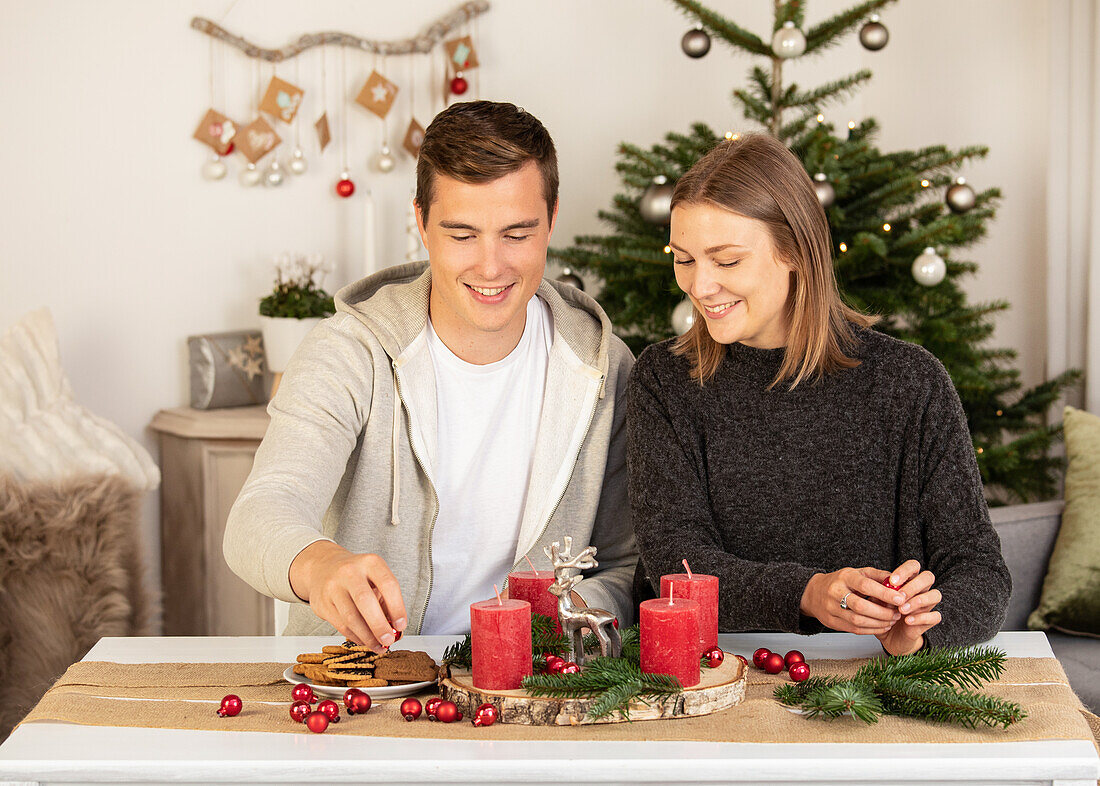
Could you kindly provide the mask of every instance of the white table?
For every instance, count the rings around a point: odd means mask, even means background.
[[[0,748],[0,782],[33,783],[276,783],[337,784],[480,783],[508,784],[687,783],[945,784],[1056,784],[1060,786],[1094,786],[1100,774],[1100,761],[1092,744],[1084,741],[1046,741],[1004,744],[761,744],[689,742],[626,742],[616,743],[457,741],[294,734],[121,728],[38,723],[21,726]],[[103,638],[85,659],[121,662],[204,662],[293,661],[298,652],[316,651],[318,639],[286,637],[198,638]],[[763,645],[779,652],[798,647],[809,659],[867,657],[879,654],[877,641],[846,634],[825,634],[808,638],[785,634],[734,634],[720,636],[720,645],[728,651],[747,653]],[[1052,657],[1043,633],[1002,633],[991,642],[1016,657]],[[438,659],[452,637],[411,637],[401,644],[426,650]]]

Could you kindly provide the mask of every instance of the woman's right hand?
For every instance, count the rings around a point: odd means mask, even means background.
[[[885,634],[901,616],[896,607],[905,601],[904,594],[886,587],[882,582],[890,576],[889,572],[870,567],[860,568],[842,568],[836,572],[812,575],[803,593],[800,604],[801,613],[815,618],[827,627],[836,631],[875,635]]]

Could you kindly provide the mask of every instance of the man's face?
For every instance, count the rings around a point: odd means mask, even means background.
[[[558,207],[549,216],[538,166],[530,161],[514,172],[484,184],[467,184],[440,174],[435,175],[433,198],[426,223],[419,205],[417,211],[418,227],[429,254],[432,279],[429,310],[434,330],[451,350],[468,362],[485,363],[500,359],[515,347],[524,329],[527,303],[537,290],[545,269],[546,255]]]

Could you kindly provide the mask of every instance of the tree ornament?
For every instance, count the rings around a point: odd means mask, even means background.
[[[467,92],[468,87],[468,83],[464,76],[462,71],[458,71],[450,83],[450,92],[455,95],[461,95]]]
[[[339,708],[335,701],[329,700],[324,700],[319,703],[317,707],[317,711],[324,713],[331,722],[338,722],[340,713]]]
[[[579,290],[584,291],[584,282],[570,267],[562,267],[562,273],[556,280],[561,283],[567,284],[576,288]]]
[[[754,665],[758,668],[763,668],[765,660],[768,656],[772,654],[771,651],[766,648],[760,648],[754,652],[752,659]]]
[[[352,696],[348,708],[349,714],[363,714],[370,710],[372,703],[371,695],[361,692]]]
[[[236,695],[231,694],[224,697],[221,701],[217,714],[222,717],[232,717],[239,714],[243,706],[242,700]]]
[[[263,177],[261,173],[253,162],[248,162],[245,168],[240,171],[238,178],[241,185],[247,187],[252,187],[258,185]]]
[[[804,663],[805,659],[802,653],[796,650],[790,650],[784,657],[784,661],[785,665],[788,669],[797,663]]]
[[[882,584],[886,587],[895,591],[900,589],[900,587],[895,585],[891,583],[889,576],[883,580]]]
[[[304,722],[308,729],[314,733],[323,733],[328,727],[330,722],[329,718],[325,713],[318,711],[312,711],[306,718]]]
[[[348,198],[355,192],[355,186],[353,182],[350,178],[349,174],[346,170],[342,172],[339,180],[335,187],[337,195],[343,198]]]
[[[810,675],[810,667],[804,662],[798,662],[789,667],[788,674],[791,680],[795,682],[801,682],[807,679]]]
[[[928,247],[914,260],[911,271],[915,280],[921,285],[930,287],[938,284],[944,280],[946,273],[946,266],[944,260],[938,255],[933,247]]]
[[[296,701],[304,701],[310,704],[316,703],[317,699],[312,689],[308,684],[298,683],[292,690],[292,699]]]
[[[383,173],[389,173],[396,167],[396,160],[393,156],[387,144],[383,144],[380,152],[376,155],[373,163],[376,169]]]
[[[363,693],[363,691],[358,688],[353,687],[345,691],[342,698],[344,704],[346,708],[351,708],[351,700],[353,696]]]
[[[292,157],[288,167],[291,172],[296,175],[301,175],[305,173],[308,167],[303,152],[300,148],[295,147],[292,153]]]
[[[431,719],[435,719],[437,709],[439,705],[444,700],[440,697],[436,696],[428,699],[424,706],[424,713]]]
[[[403,701],[399,710],[405,720],[410,722],[417,719],[420,715],[422,711],[422,706],[418,699],[412,698],[408,698]]]
[[[872,14],[868,22],[863,25],[859,34],[859,38],[862,45],[867,49],[871,51],[879,51],[887,45],[889,38],[889,33],[887,29],[881,22],[878,14]]]
[[[814,175],[814,187],[817,197],[823,208],[829,208],[835,203],[836,195],[834,187],[829,183],[825,174],[820,172]]]
[[[722,649],[717,646],[706,651],[703,656],[709,668],[716,668],[723,663],[725,654]]]
[[[235,144],[231,141],[223,154],[224,156],[228,156],[234,152],[235,148]]]
[[[499,712],[495,706],[489,703],[484,703],[477,707],[474,719],[472,720],[473,726],[491,726],[499,719]]]
[[[686,298],[674,308],[671,317],[671,322],[673,329],[677,334],[682,335],[688,331],[694,323],[695,319],[695,309],[690,299]]]
[[[279,187],[284,181],[284,174],[277,158],[273,158],[265,174],[264,179],[265,184],[270,187]]]
[[[744,656],[739,654],[735,654],[735,657],[747,668],[749,664],[748,660]]]
[[[290,716],[295,722],[302,723],[305,719],[312,711],[311,705],[308,702],[299,700],[292,703],[289,710]]]
[[[784,669],[785,665],[783,656],[777,653],[772,652],[764,659],[763,666],[764,671],[769,674],[778,674]]]
[[[975,192],[967,183],[965,177],[958,177],[952,186],[947,189],[945,200],[951,211],[957,214],[962,214],[967,212],[975,206],[976,202]]]
[[[666,225],[670,222],[671,206],[671,201],[674,188],[674,184],[669,182],[665,175],[657,175],[645,190],[638,204],[640,214],[643,219],[651,224]]]
[[[546,671],[550,674],[559,674],[563,673],[567,662],[561,658],[556,658],[553,660],[547,659]]]
[[[447,723],[451,723],[460,720],[461,716],[455,703],[450,701],[441,701],[436,710],[435,716],[440,722]]]
[[[580,672],[580,668],[578,664],[571,661],[569,661],[564,663],[561,669],[560,674],[575,674]]]
[[[227,168],[225,164],[217,153],[213,153],[208,161],[202,166],[202,175],[204,179],[214,181],[224,178],[227,172]]]
[[[790,59],[803,54],[806,48],[806,39],[802,31],[796,27],[794,21],[787,21],[774,35],[772,41],[772,50],[776,56],[782,59]]]
[[[711,47],[711,39],[708,33],[701,28],[697,27],[686,32],[681,40],[681,45],[682,49],[686,55],[692,58],[700,58],[706,55],[709,51]]]

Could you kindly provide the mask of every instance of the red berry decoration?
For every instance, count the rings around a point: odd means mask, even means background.
[[[222,153],[223,156],[227,156],[233,153],[235,149],[235,144],[232,142],[230,142],[224,153]]]
[[[436,711],[439,705],[443,700],[441,697],[438,696],[428,699],[424,706],[424,711],[430,720],[436,720]]]
[[[795,682],[800,682],[806,680],[810,675],[810,667],[804,662],[798,662],[791,666],[788,673],[791,680]]]
[[[737,654],[735,656],[739,661],[747,667],[749,665],[748,661],[743,655]]]
[[[331,722],[338,722],[340,713],[338,704],[331,700],[324,700],[317,705],[317,710],[325,714]]]
[[[413,698],[409,698],[404,700],[400,706],[400,714],[404,717],[406,721],[412,721],[417,719],[420,715],[422,711],[422,706],[418,699]]]
[[[891,577],[887,577],[887,578],[883,580],[882,584],[888,588],[896,591],[900,589],[900,587],[895,585],[890,582]]]
[[[456,705],[450,701],[441,701],[436,710],[435,716],[440,722],[447,723],[451,723],[462,718]]]
[[[330,721],[328,716],[324,713],[320,711],[312,711],[306,718],[304,722],[308,729],[314,733],[322,733],[328,728]]]
[[[801,652],[796,650],[792,650],[787,652],[784,658],[785,667],[789,669],[792,666],[797,663],[801,663],[805,662],[805,658]]]
[[[783,670],[785,666],[785,664],[783,656],[777,653],[770,653],[764,661],[763,669],[770,674],[777,674]]]
[[[725,652],[718,647],[715,647],[708,650],[703,654],[706,664],[710,668],[717,668],[724,660]]]
[[[372,707],[372,698],[367,694],[362,692],[352,696],[351,703],[348,707],[349,714],[364,714]]]
[[[559,674],[574,674],[580,672],[580,668],[577,663],[570,661],[562,664]]]
[[[292,719],[298,723],[302,723],[305,719],[312,711],[311,705],[305,701],[296,701],[291,704],[289,712]]]
[[[344,198],[350,197],[355,191],[355,186],[350,178],[345,177],[339,180],[335,187],[337,195]]]
[[[292,691],[292,699],[295,701],[304,701],[311,704],[315,703],[317,699],[312,689],[308,684],[300,683],[295,686]]]
[[[760,648],[754,652],[752,659],[754,665],[758,668],[763,668],[765,660],[768,656],[772,654],[771,651],[766,648]]]
[[[463,76],[455,76],[450,83],[450,89],[452,94],[461,95],[467,91],[468,87],[468,82]]]
[[[489,726],[494,724],[499,718],[499,712],[495,706],[489,703],[484,703],[479,706],[476,711],[475,716],[472,722],[474,726]]]
[[[556,658],[551,661],[548,660],[546,668],[547,673],[552,674],[561,674],[567,662],[560,658]]]
[[[226,696],[221,700],[221,704],[216,713],[222,717],[230,717],[238,715],[243,707],[243,703],[239,696],[231,694]]]

